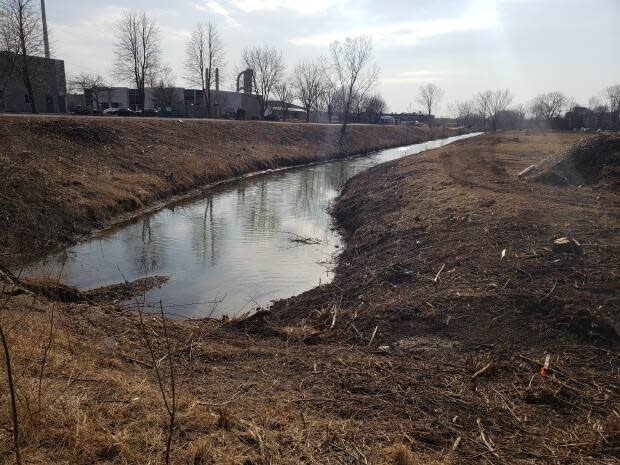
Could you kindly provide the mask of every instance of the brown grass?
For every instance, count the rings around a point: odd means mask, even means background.
[[[432,131],[416,128],[351,125],[345,138],[341,140],[338,125],[191,120],[186,121],[71,117],[3,117],[0,127],[0,214],[0,262],[13,264],[106,225],[123,214],[158,205],[176,195],[183,194],[210,183],[256,171],[311,162],[411,143],[452,134],[439,128]]]
[[[439,458],[426,454],[412,452],[410,448],[403,444],[396,444],[390,448],[390,453],[392,457],[392,463],[395,465],[452,465],[453,461],[449,458]]]
[[[514,464],[617,463],[618,416],[617,350],[603,345],[591,315],[570,310],[594,308],[601,319],[617,306],[617,235],[611,234],[617,194],[587,189],[558,190],[545,186],[534,186],[512,179],[521,167],[563,146],[571,138],[520,135],[488,136],[374,169],[350,183],[338,209],[349,208],[351,229],[335,291],[328,286],[281,304],[274,312],[242,322],[170,320],[169,326],[179,386],[178,417],[170,455],[173,464],[392,464],[404,463],[441,465],[492,463]],[[168,418],[136,315],[104,303],[60,303],[32,294],[13,296],[8,309],[0,313],[1,324],[10,328],[9,339],[17,379],[22,455],[27,464],[159,464],[163,462]],[[553,256],[546,249],[550,238],[566,226],[576,233],[587,253],[582,257]],[[12,461],[10,408],[4,376],[0,380],[0,463]],[[155,315],[145,318],[158,360],[166,366],[161,320]],[[542,378],[538,371],[546,353],[552,354],[551,370]],[[495,368],[472,381],[472,375],[492,359]],[[367,344],[374,327],[380,326],[372,348]],[[436,283],[431,281],[443,263],[448,264]],[[331,309],[338,304],[338,317],[333,329]],[[55,323],[49,345],[52,310]],[[414,268],[416,280],[403,272]],[[583,333],[572,332],[583,325],[589,329]]]

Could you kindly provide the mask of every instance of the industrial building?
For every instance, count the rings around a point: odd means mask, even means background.
[[[36,110],[40,112],[53,113],[66,113],[67,109],[66,98],[66,81],[64,61],[50,58],[27,56],[27,64],[32,84]],[[0,111],[20,113],[32,113],[32,105],[25,84],[19,69],[15,69],[3,76],[4,90],[0,89]],[[0,69],[7,70],[13,69],[13,63],[17,60],[22,60],[22,56],[17,56],[9,52],[0,52]]]

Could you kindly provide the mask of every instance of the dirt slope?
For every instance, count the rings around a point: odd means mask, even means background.
[[[145,332],[134,310],[100,302],[63,304],[30,294],[0,295],[0,323],[8,328],[19,393],[22,456],[27,464],[125,464],[162,463],[167,417],[153,366],[160,366],[169,399],[168,361],[174,359],[179,406],[172,444],[173,465],[407,464],[444,465],[618,464],[620,445],[620,392],[617,336],[620,203],[617,192],[601,189],[549,186],[516,179],[517,172],[563,150],[576,139],[570,134],[533,135],[507,134],[483,137],[383,165],[352,179],[334,209],[347,234],[347,245],[339,264],[335,282],[284,302],[245,321],[168,321],[171,351],[167,353],[162,322],[154,316],[145,317]],[[5,378],[0,376],[0,462],[12,460],[12,427]],[[550,243],[556,236],[568,234],[580,241],[584,255],[554,252]],[[550,356],[550,368],[540,375],[546,354]],[[154,343],[151,355],[145,338]]]
[[[212,182],[254,171],[314,161],[411,143],[442,135],[440,129],[432,133],[421,129],[380,126],[351,126],[345,139],[341,141],[338,125],[318,125],[223,121],[66,117],[15,117],[3,116],[0,120],[0,213],[0,262],[14,263],[30,255],[35,255],[108,223],[110,219],[121,213],[130,212]]]
[[[465,426],[457,431],[476,435],[478,416],[506,463],[519,463],[538,457],[537,463],[574,463],[579,456],[586,463],[617,463],[619,415],[611,410],[620,400],[618,347],[620,343],[620,205],[618,191],[598,188],[557,187],[530,183],[516,177],[523,168],[559,153],[577,137],[567,134],[536,136],[509,134],[500,136],[488,135],[376,167],[350,180],[333,210],[347,237],[347,246],[338,263],[335,282],[277,304],[270,324],[279,325],[299,321],[321,330],[321,341],[344,340],[354,344],[369,340],[376,329],[374,343],[418,360],[412,364],[426,370],[432,387],[441,384],[445,367],[440,364],[470,366],[470,376],[490,362],[494,371],[473,384],[457,373],[444,391],[422,386],[415,393],[434,404],[439,396],[447,396],[437,414],[447,419],[458,415]],[[581,243],[583,255],[553,250],[553,240],[565,236],[571,236]],[[557,370],[550,376],[536,375],[547,353]],[[595,422],[601,426],[602,436],[591,432]],[[463,389],[475,389],[473,396],[464,395]],[[576,444],[563,449],[557,449],[558,444]]]
[[[527,173],[527,178],[537,182],[555,185],[599,185],[609,188],[620,189],[620,134],[598,134],[580,141],[559,154],[546,158],[536,165],[534,169]]]

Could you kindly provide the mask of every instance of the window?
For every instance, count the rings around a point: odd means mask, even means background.
[[[25,102],[26,104],[30,104],[30,99],[28,94],[25,94]]]

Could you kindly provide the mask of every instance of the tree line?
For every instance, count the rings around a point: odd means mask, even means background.
[[[572,129],[576,128],[607,129],[620,130],[620,83],[606,88],[597,95],[590,98],[587,106],[581,106],[572,98],[558,91],[554,91],[540,94],[526,104],[512,105],[514,97],[509,89],[489,90],[477,93],[470,100],[453,102],[450,106],[450,112],[460,125],[483,130],[512,129]]]
[[[312,112],[325,111],[330,122],[337,116],[343,122],[343,132],[348,123],[355,121],[375,122],[386,110],[386,103],[380,95],[373,92],[378,76],[378,69],[373,60],[371,37],[360,36],[330,43],[329,57],[318,57],[301,62],[288,73],[282,51],[270,45],[247,47],[242,52],[238,69],[253,69],[253,87],[264,116],[269,101],[277,100],[283,103],[283,118],[287,119],[291,103],[298,102],[306,112],[306,120],[310,121]],[[144,107],[146,87],[154,88],[154,103],[166,103],[166,89],[174,89],[175,79],[170,70],[162,61],[161,36],[156,22],[143,11],[125,10],[116,32],[114,77],[121,81],[131,83],[137,90],[137,105]],[[223,76],[226,63],[225,48],[217,26],[210,22],[195,25],[186,45],[183,79],[201,90],[202,102],[210,117],[216,68]],[[74,88],[92,93],[95,104],[99,107],[99,100],[110,86],[102,74],[82,73],[70,81]]]

